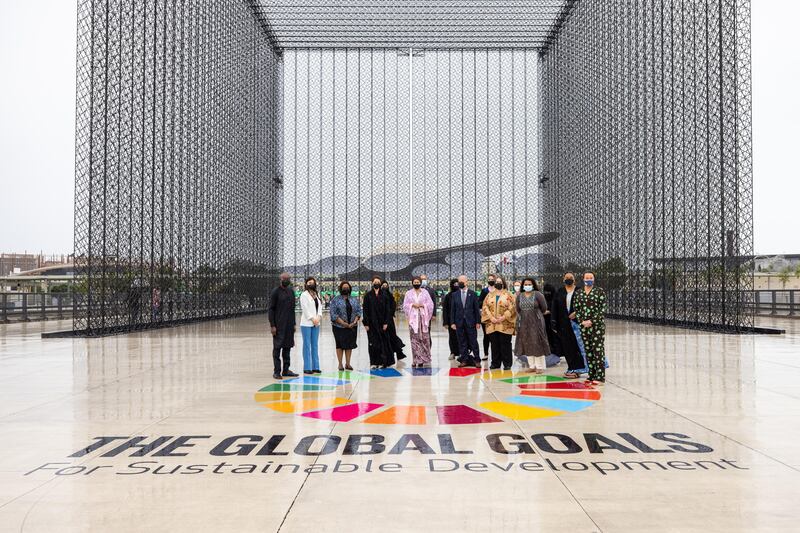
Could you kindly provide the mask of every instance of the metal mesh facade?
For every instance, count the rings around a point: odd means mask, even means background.
[[[553,44],[542,54],[542,174],[540,178],[542,226],[560,232],[560,238],[544,247],[561,263],[550,268],[554,277],[564,269],[596,269],[599,284],[610,290],[610,310],[617,315],[660,322],[736,330],[752,326],[752,312],[748,300],[752,286],[752,263],[744,261],[752,254],[752,191],[749,2],[738,0],[711,0],[679,2],[582,0],[570,12]]]
[[[461,273],[478,278],[497,267],[512,275],[532,274],[558,284],[562,270],[593,270],[608,292],[614,316],[742,332],[753,324],[748,292],[752,287],[752,185],[750,134],[749,3],[745,0],[476,0],[448,1],[206,0],[79,0],[79,22],[75,245],[81,297],[76,306],[75,331],[98,334],[263,310],[279,269],[322,277],[330,284],[345,275],[425,273],[439,281]],[[413,263],[411,256],[437,259],[429,264]],[[494,239],[520,248],[490,247]]]
[[[273,283],[281,252],[276,229],[280,224],[280,180],[277,121],[278,57],[251,6],[240,0],[189,1],[185,0],[80,0],[78,27],[75,256],[80,285],[73,329],[91,335],[266,309],[268,290]]]
[[[461,249],[443,264],[422,264],[413,269],[440,281],[465,273],[473,279],[483,276],[483,248],[476,253],[469,248],[475,243],[536,232],[538,217],[536,196],[526,196],[527,183],[537,181],[537,52],[533,50],[441,50],[348,48],[333,50],[287,50],[284,56],[284,151],[285,157],[284,260],[298,276],[312,275],[330,280],[350,269],[347,262],[356,262],[390,280],[409,281],[406,273],[398,279],[410,252],[457,247]],[[370,281],[367,273],[354,281]]]

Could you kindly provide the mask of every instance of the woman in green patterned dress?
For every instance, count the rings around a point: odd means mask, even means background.
[[[587,384],[599,385],[605,383],[604,348],[605,325],[604,321],[607,305],[606,295],[602,288],[594,287],[594,275],[591,271],[583,274],[583,290],[577,293],[574,298],[574,310],[577,320],[580,325],[581,335],[585,349],[589,370]]]

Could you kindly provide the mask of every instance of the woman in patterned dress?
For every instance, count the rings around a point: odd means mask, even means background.
[[[574,302],[574,311],[581,330],[581,336],[585,349],[589,372],[586,384],[599,385],[605,383],[605,365],[604,342],[605,328],[604,321],[607,305],[606,295],[603,289],[594,286],[594,272],[586,272],[583,276],[583,289],[576,294]]]
[[[537,290],[536,282],[533,278],[527,277],[522,280],[521,290],[516,299],[516,305],[519,321],[515,349],[515,354],[519,357],[526,357],[529,365],[528,371],[538,374],[544,373],[546,366],[546,356],[550,354],[550,348],[546,331],[544,315],[548,310],[545,296]]]
[[[431,347],[429,326],[433,311],[433,302],[427,290],[423,289],[420,277],[415,276],[412,281],[412,289],[405,294],[403,305],[403,310],[408,320],[412,351],[412,367],[422,367],[431,363]]]

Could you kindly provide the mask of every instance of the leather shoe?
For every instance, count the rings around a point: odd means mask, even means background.
[[[296,377],[300,376],[298,374],[291,371],[292,370],[286,370],[288,371],[284,371],[282,375],[284,377]]]
[[[277,372],[273,373],[273,378],[277,380],[281,380],[282,378],[281,374]]]

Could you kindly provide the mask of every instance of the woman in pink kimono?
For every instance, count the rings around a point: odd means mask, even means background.
[[[414,277],[412,281],[412,289],[405,294],[403,305],[403,310],[408,320],[409,325],[413,360],[412,367],[420,368],[431,363],[431,349],[429,325],[433,312],[433,302],[427,290],[423,289],[420,277]]]

